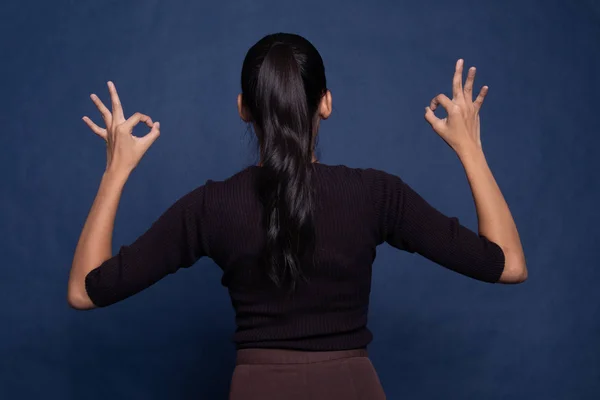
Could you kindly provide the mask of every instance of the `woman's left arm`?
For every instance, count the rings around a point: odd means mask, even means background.
[[[87,117],[82,118],[94,132],[105,140],[107,148],[107,161],[106,170],[102,178],[98,192],[79,239],[74,256],[68,284],[68,301],[71,306],[77,309],[87,309],[94,308],[94,304],[86,292],[85,284],[86,276],[94,269],[112,257],[111,244],[115,217],[123,188],[130,174],[147,150],[158,137],[160,133],[159,122],[153,123],[150,117],[141,113],[137,113],[125,120],[120,100],[113,82],[107,82],[112,104],[112,112],[108,110],[96,95],[92,94],[91,98],[99,110],[107,128],[101,128],[95,124]],[[132,135],[133,128],[141,122],[145,123],[151,130],[148,134],[142,137],[136,137]]]
[[[71,307],[78,309],[90,309],[95,307],[87,293],[85,286],[86,275],[112,257],[112,237],[115,217],[123,188],[128,176],[118,171],[106,171],[103,176],[95,199],[80,236],[74,256],[68,284],[68,302]]]
[[[96,307],[104,307],[123,300],[151,286],[168,275],[176,272],[181,268],[191,267],[199,258],[209,254],[207,213],[205,209],[206,193],[205,185],[196,188],[179,199],[170,207],[141,235],[131,244],[121,246],[117,253],[111,257],[111,243],[112,229],[119,197],[124,179],[119,175],[106,173],[101,183],[99,192],[84,228],[75,255],[69,285],[69,302],[73,308],[86,310]]]

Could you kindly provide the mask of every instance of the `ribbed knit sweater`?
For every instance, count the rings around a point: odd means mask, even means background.
[[[397,176],[378,170],[314,164],[313,180],[316,206],[314,216],[316,243],[312,262],[302,266],[306,281],[300,281],[292,295],[277,288],[270,281],[260,260],[266,234],[262,221],[263,209],[256,190],[256,180],[260,167],[251,166],[223,181],[209,181],[179,199],[153,223],[151,227],[129,246],[121,246],[117,254],[89,273],[86,278],[86,289],[94,304],[101,307],[115,303],[147,288],[180,268],[190,267],[202,256],[210,257],[223,271],[221,283],[228,289],[236,315],[237,328],[233,338],[238,348],[276,348],[315,351],[352,349],[366,347],[373,338],[367,324],[372,268],[377,246],[385,242],[398,249],[419,254],[440,265],[472,278],[488,282],[497,282],[504,268],[504,254],[497,244],[461,225],[457,218],[446,216],[433,207]]]

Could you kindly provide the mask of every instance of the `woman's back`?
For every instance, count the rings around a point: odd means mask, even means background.
[[[221,182],[210,181],[180,199],[143,235],[130,246],[123,246],[118,255],[88,275],[86,282],[89,296],[97,305],[108,305],[134,294],[179,268],[191,266],[200,257],[209,256],[223,269],[222,284],[228,288],[236,314],[237,329],[233,339],[240,348],[281,348],[309,350],[341,350],[365,347],[373,338],[366,326],[371,282],[371,269],[378,245],[386,241],[396,248],[419,253],[442,265],[479,280],[494,282],[500,277],[504,266],[504,257],[501,249],[494,243],[460,225],[457,219],[444,216],[427,203],[398,177],[374,169],[358,169],[314,163],[313,167],[315,243],[314,251],[300,261],[304,278],[299,280],[293,292],[276,286],[268,276],[262,259],[265,237],[263,209],[256,186],[261,167],[250,167]]]
[[[371,278],[371,268],[378,240],[373,208],[363,181],[361,171],[339,166],[314,165],[313,176],[315,207],[314,211],[315,237],[314,252],[302,258],[301,267],[305,279],[299,279],[292,294],[285,287],[278,289],[268,277],[262,261],[262,252],[265,242],[262,205],[254,187],[260,167],[252,167],[221,183],[209,183],[205,189],[214,193],[213,201],[222,202],[222,211],[208,217],[210,226],[219,226],[210,245],[211,256],[224,272],[222,283],[228,287],[236,313],[237,330],[234,339],[239,347],[268,347],[313,350],[333,350],[364,347],[372,339],[366,325]]]

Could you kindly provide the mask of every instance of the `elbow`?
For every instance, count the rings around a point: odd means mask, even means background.
[[[505,267],[501,276],[498,283],[517,284],[525,282],[528,278],[528,272],[524,256],[523,254],[513,254],[509,252],[505,252]]]
[[[84,310],[82,303],[77,299],[73,297],[69,296],[67,296],[67,302],[70,308],[74,309],[75,310]]]
[[[506,264],[503,271],[499,281],[500,283],[504,283],[515,284],[522,283],[526,281],[529,275],[527,271],[527,266],[524,261],[522,262],[509,264],[509,263]]]
[[[96,307],[87,294],[83,294],[76,292],[70,289],[67,294],[67,302],[69,306],[73,309],[82,311],[89,310]]]
[[[526,281],[528,277],[528,273],[526,267],[521,268],[523,269],[514,269],[512,268],[504,270],[498,282],[498,283],[511,284],[517,284],[522,283]]]
[[[92,309],[96,307],[90,298],[87,291],[85,277],[83,280],[78,278],[74,276],[70,276],[67,287],[67,303],[72,309],[79,310],[88,310]]]
[[[526,267],[524,266],[521,268],[516,272],[513,272],[511,276],[509,277],[508,278],[508,282],[505,283],[508,283],[517,284],[522,283],[526,281],[528,277],[528,273]]]
[[[528,271],[525,265],[523,266],[523,270],[520,277],[520,281],[517,283],[521,283],[526,281],[528,277]]]

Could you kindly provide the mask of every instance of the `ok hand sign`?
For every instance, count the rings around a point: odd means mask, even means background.
[[[90,97],[100,112],[105,124],[106,128],[101,128],[93,122],[86,116],[83,117],[84,122],[88,125],[93,132],[105,140],[107,145],[107,170],[122,172],[128,174],[135,168],[145,153],[158,137],[160,134],[160,126],[159,122],[153,122],[149,116],[138,112],[132,115],[129,119],[125,120],[121,103],[115,86],[112,82],[108,82],[108,87],[111,99],[112,107],[112,112],[106,107],[98,97],[93,93]],[[149,133],[142,137],[137,137],[132,135],[133,128],[140,122],[144,122],[151,129]]]
[[[435,132],[452,148],[458,153],[475,149],[481,149],[479,112],[488,91],[487,85],[482,88],[475,101],[473,101],[473,86],[476,71],[475,67],[470,68],[463,88],[462,80],[464,60],[460,59],[456,65],[453,81],[453,97],[451,101],[445,94],[440,94],[431,100],[430,106],[426,107],[425,118],[431,125]],[[436,116],[434,112],[439,104],[447,111],[447,118],[441,119]]]

